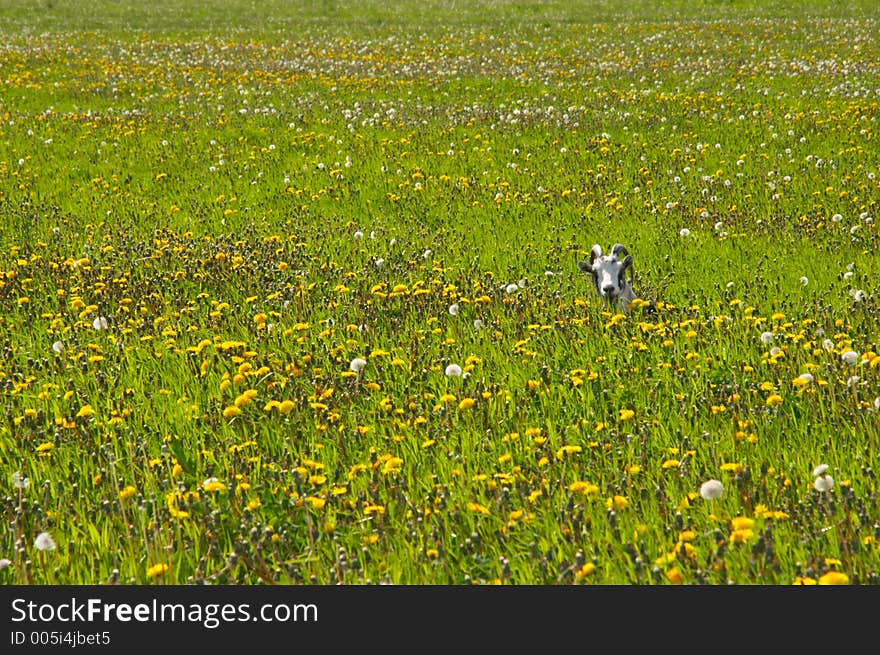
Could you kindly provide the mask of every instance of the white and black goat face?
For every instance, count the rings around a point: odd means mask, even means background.
[[[592,246],[590,261],[579,261],[578,266],[580,270],[591,275],[595,289],[601,298],[609,302],[618,301],[621,307],[626,309],[631,301],[635,298],[631,280],[633,275],[632,270],[633,258],[622,244],[614,244],[610,254],[604,255],[600,246],[596,244]],[[628,270],[630,274],[630,280],[625,279]]]

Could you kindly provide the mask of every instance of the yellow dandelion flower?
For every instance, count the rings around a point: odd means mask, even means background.
[[[253,389],[247,389],[235,399],[234,404],[239,407],[244,407],[250,404],[254,398],[258,395],[257,391]]]
[[[91,405],[87,404],[82,407],[76,414],[76,418],[85,418],[90,416],[94,414],[95,412]]]
[[[120,500],[124,501],[132,496],[136,494],[136,487],[129,485],[120,490],[118,495]]]
[[[619,495],[615,495],[606,499],[606,508],[612,508],[617,510],[625,508],[629,505],[628,499],[624,496]]]
[[[169,566],[165,563],[158,563],[151,566],[147,569],[147,578],[154,578],[164,574],[169,570]]]
[[[737,529],[732,531],[730,538],[731,543],[744,543],[750,540],[754,535],[753,530],[746,528],[744,529]]]
[[[683,556],[690,558],[694,558],[696,554],[696,550],[692,544],[688,542],[683,541],[679,541],[676,545],[674,549],[675,554]]]
[[[818,585],[849,585],[849,579],[846,574],[838,571],[829,571],[820,577],[818,580]]]
[[[229,419],[239,416],[242,412],[239,406],[235,405],[227,406],[223,411],[223,417]]]
[[[309,505],[311,507],[318,510],[323,509],[326,503],[326,499],[314,496],[308,496],[304,499]]]
[[[765,403],[769,406],[780,404],[783,402],[783,398],[778,394],[773,393],[768,396]]]
[[[732,531],[749,529],[753,528],[755,523],[754,519],[747,517],[742,516],[738,516],[730,520]]]
[[[212,492],[217,491],[217,492],[226,490],[226,485],[222,482],[215,478],[207,478],[203,483],[202,488],[206,491]]]
[[[582,450],[581,446],[575,445],[565,445],[556,450],[556,458],[561,459],[568,455],[572,455],[580,453]]]
[[[54,442],[46,442],[41,444],[36,447],[36,452],[41,453],[47,453],[51,451],[54,447]]]
[[[365,471],[367,467],[363,464],[354,464],[350,469],[347,475],[348,479],[352,479],[360,473]]]
[[[186,511],[180,510],[179,503],[184,498],[179,492],[171,492],[166,497],[166,501],[169,512],[174,518],[187,518],[191,515]]]
[[[792,584],[800,586],[806,586],[817,585],[818,581],[814,578],[798,576],[794,580]]]
[[[387,475],[387,474],[395,472],[399,472],[403,464],[403,459],[398,457],[389,457],[384,463],[382,469],[382,473]]]
[[[670,583],[675,584],[682,584],[683,580],[680,570],[676,567],[674,567],[666,572],[666,576]]]
[[[619,410],[619,421],[627,421],[631,419],[635,416],[635,411],[631,409],[626,408]]]
[[[573,493],[581,493],[591,498],[595,498],[598,494],[600,490],[597,485],[584,481],[577,481],[569,485],[569,490]]]
[[[474,502],[467,502],[467,509],[473,512],[487,515],[490,513],[488,508],[478,503]]]
[[[596,569],[596,565],[591,562],[587,562],[581,567],[576,571],[575,575],[577,579],[581,579],[588,576],[593,573]]]

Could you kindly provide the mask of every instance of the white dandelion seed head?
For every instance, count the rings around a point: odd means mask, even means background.
[[[769,352],[770,356],[775,356],[779,354],[783,350],[778,346],[773,346],[770,350]]]
[[[827,338],[823,340],[823,348],[828,351],[829,351],[833,350],[835,346],[833,341]]]
[[[519,290],[519,286],[518,285],[514,283],[509,283],[505,288],[506,293],[508,294],[512,294]]]
[[[690,230],[687,228],[682,228],[679,232],[679,236],[687,238],[690,234]]]
[[[772,332],[768,331],[763,331],[760,337],[763,344],[769,344],[773,342],[774,336]]]
[[[432,252],[430,249],[426,249],[423,254],[423,259],[425,259],[426,260],[430,258],[432,254]]]
[[[832,476],[826,474],[815,478],[813,485],[816,490],[823,493],[831,490],[834,484],[834,480]]]
[[[12,563],[8,558],[3,558],[1,559],[0,560],[0,571],[1,571],[9,567]]]
[[[457,303],[452,303],[448,308],[448,313],[453,316],[457,316],[459,313],[460,309],[460,305]]]
[[[829,465],[823,463],[818,465],[813,469],[812,474],[813,477],[817,477],[822,475],[829,469]]]
[[[866,296],[866,291],[860,289],[850,291],[852,297],[855,302],[863,302]]]
[[[800,276],[800,282],[802,286],[807,286],[809,282],[808,278],[806,276],[802,276],[801,278]]]
[[[11,481],[14,487],[18,489],[26,489],[29,485],[29,478],[23,476],[20,472],[16,471],[11,474]]]
[[[353,237],[356,241],[357,240],[363,239],[364,235],[362,231],[358,230],[354,232]]]
[[[836,223],[841,221],[843,217],[842,218],[842,214],[836,213],[832,215],[831,220]]]
[[[875,411],[880,411],[880,396],[879,396],[875,398],[873,402],[873,406]]]
[[[108,328],[108,322],[107,318],[103,316],[99,316],[94,319],[92,323],[93,328],[97,330],[102,330]]]
[[[720,498],[723,494],[723,484],[720,480],[710,479],[702,484],[700,488],[700,494],[703,499],[708,500],[712,500]]]
[[[384,259],[382,258],[378,258],[374,261],[376,267],[381,267],[384,263]]]
[[[848,280],[852,278],[854,274],[852,270],[847,270],[843,275],[843,279]]]
[[[35,539],[34,546],[41,551],[50,551],[55,550],[56,544],[54,540],[48,532],[40,532]]]
[[[392,246],[396,245],[397,241],[396,238],[391,238],[389,242],[389,245]]]
[[[478,330],[482,329],[484,325],[482,320],[480,319],[475,319],[473,322],[473,326],[475,330]]]
[[[812,374],[808,373],[803,373],[798,376],[798,379],[800,379],[808,383],[810,383],[814,381],[814,377]]]
[[[448,365],[445,369],[445,375],[448,377],[460,377],[462,374],[462,368],[457,364],[452,363]]]
[[[359,372],[363,370],[367,364],[366,360],[358,357],[351,360],[349,367],[350,371]]]
[[[843,362],[850,366],[855,365],[858,361],[859,357],[859,353],[851,350],[848,350],[841,354],[841,358]]]
[[[846,383],[849,388],[853,388],[857,386],[859,384],[860,380],[860,376],[854,375],[848,378]]]
[[[64,344],[60,340],[54,342],[51,347],[54,352],[59,354],[63,352],[65,348]]]

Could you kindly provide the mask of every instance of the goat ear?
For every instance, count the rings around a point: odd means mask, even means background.
[[[578,267],[582,272],[591,273],[592,273],[592,268],[591,264],[585,261],[578,261]]]
[[[632,255],[627,255],[622,262],[622,269],[625,270],[632,267],[634,261]]]
[[[591,253],[590,264],[597,258],[602,257],[602,250],[600,244],[594,244],[591,249]]]

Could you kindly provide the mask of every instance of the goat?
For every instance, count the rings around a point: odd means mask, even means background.
[[[636,297],[632,284],[633,272],[633,258],[622,244],[618,243],[612,247],[611,255],[603,255],[601,247],[597,244],[592,245],[590,261],[578,261],[578,268],[592,276],[594,285],[597,292],[602,299],[609,302],[617,301],[623,311],[628,311],[630,304]],[[626,279],[626,271],[630,272],[630,280]],[[621,261],[620,255],[625,256]]]

